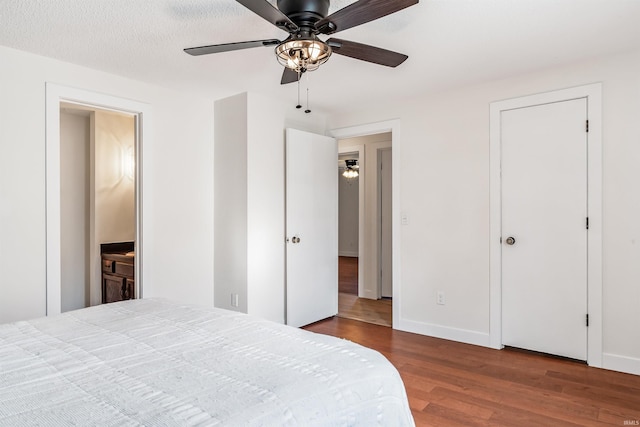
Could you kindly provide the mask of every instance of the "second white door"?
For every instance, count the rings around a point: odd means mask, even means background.
[[[506,345],[583,360],[587,359],[587,157],[587,100],[582,98],[504,111],[501,116],[502,221],[502,342]]]
[[[286,129],[286,228],[287,238],[286,261],[286,324],[297,327],[309,324],[337,314],[338,308],[338,177],[335,169],[338,157],[337,141],[332,138],[292,129]]]

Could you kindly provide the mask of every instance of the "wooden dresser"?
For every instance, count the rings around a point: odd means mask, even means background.
[[[122,242],[116,243],[101,244],[102,272],[102,303],[108,303],[136,298],[135,289],[135,267],[134,242]]]

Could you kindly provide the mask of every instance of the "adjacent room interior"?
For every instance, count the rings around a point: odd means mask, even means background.
[[[135,258],[136,217],[135,164],[136,116],[79,104],[61,103],[60,110],[61,234],[61,312],[136,297],[134,268]]]

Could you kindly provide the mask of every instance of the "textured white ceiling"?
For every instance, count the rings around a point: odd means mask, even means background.
[[[341,32],[334,36],[409,54],[409,59],[396,70],[336,55],[317,71],[308,74],[312,106],[335,112],[365,104],[499,78],[610,53],[640,49],[640,0],[421,0],[418,5],[373,22]],[[232,0],[0,0],[0,44],[129,77],[217,98],[245,91],[254,91],[296,102],[295,84],[284,86],[279,85],[282,70],[269,47],[195,57],[184,54],[183,48],[212,44],[272,38],[284,39],[286,34]],[[333,0],[330,13],[354,1]]]

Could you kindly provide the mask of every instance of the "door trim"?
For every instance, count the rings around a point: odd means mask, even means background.
[[[61,261],[60,198],[60,103],[65,102],[94,107],[105,110],[129,113],[136,116],[135,167],[135,186],[136,204],[135,208],[136,234],[135,250],[136,296],[143,298],[143,281],[142,260],[144,255],[142,245],[143,228],[142,219],[142,188],[143,165],[142,158],[143,145],[142,138],[151,139],[152,117],[150,105],[131,100],[80,89],[59,85],[47,82],[45,86],[45,103],[46,111],[45,124],[46,134],[45,138],[46,218],[46,315],[49,316],[61,313]]]
[[[587,361],[590,366],[602,367],[602,176],[602,83],[596,83],[582,86],[494,102],[490,104],[490,295],[490,346],[497,349],[502,348],[502,275],[501,242],[501,111],[582,98],[587,98],[587,112],[589,123],[589,131],[587,136],[588,200],[589,230],[587,240],[588,253],[587,257],[587,291],[589,322],[587,334]]]
[[[407,327],[402,324],[401,299],[401,235],[399,226],[400,222],[400,208],[401,204],[400,193],[400,178],[401,165],[399,164],[401,156],[401,142],[400,119],[391,120],[330,130],[329,134],[338,140],[342,139],[358,137],[382,133],[391,132],[392,148],[394,152],[392,159],[392,272],[392,287],[393,291],[392,306],[392,329],[407,330]]]

